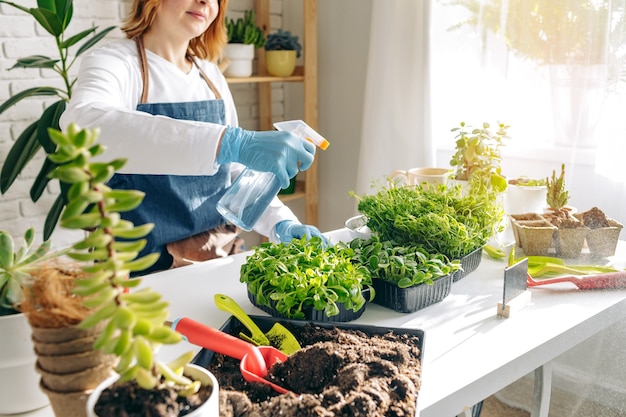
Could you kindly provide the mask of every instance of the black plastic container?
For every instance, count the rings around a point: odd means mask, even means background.
[[[453,277],[452,273],[435,279],[433,285],[425,284],[420,284],[405,288],[400,288],[393,283],[380,279],[373,279],[373,285],[376,293],[373,302],[382,306],[398,312],[407,313],[414,312],[441,301],[450,293]]]
[[[477,269],[480,264],[482,258],[482,254],[483,248],[481,247],[460,258],[462,269],[454,272],[453,277],[453,283],[463,278],[472,272]]]
[[[390,332],[412,336],[416,336],[422,342],[418,346],[420,351],[419,358],[421,365],[424,353],[424,340],[425,334],[423,330],[402,328],[384,327],[351,323],[314,322],[315,325],[322,328],[331,329],[335,327],[344,330],[358,330],[363,332],[370,336],[379,335],[384,335]],[[271,317],[251,315],[250,317],[264,333],[268,332],[271,327],[276,323],[280,323],[292,332],[294,328],[302,327],[312,321],[286,319]],[[247,329],[232,315],[220,328],[223,332],[237,336],[241,331],[249,333]],[[210,363],[214,356],[214,352],[203,348],[196,356],[192,362],[200,366],[206,367]]]
[[[355,312],[351,309],[346,309],[344,303],[337,303],[339,310],[339,314],[331,317],[327,317],[324,311],[316,310],[312,307],[306,308],[303,311],[306,317],[302,320],[320,322],[349,322],[358,319],[362,315],[365,310],[367,303],[364,304],[363,307]],[[252,304],[274,317],[286,319],[290,319],[272,307],[258,304],[255,295],[249,291],[247,291],[248,297]],[[367,301],[369,299],[369,289],[367,288],[363,290],[363,295]]]

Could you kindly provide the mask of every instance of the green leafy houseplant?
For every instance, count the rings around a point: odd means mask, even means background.
[[[265,51],[278,50],[291,50],[296,51],[296,57],[300,58],[302,49],[298,36],[294,35],[289,31],[284,31],[279,28],[276,32],[268,35],[265,45]]]
[[[450,164],[454,169],[453,179],[468,181],[472,189],[487,191],[493,191],[500,193],[506,190],[507,182],[501,172],[501,148],[504,144],[504,140],[508,139],[507,132],[509,126],[499,122],[496,132],[492,131],[488,123],[483,123],[481,127],[472,129],[463,122],[459,126],[450,130],[457,133],[455,137],[455,152],[451,158]]]
[[[18,137],[7,155],[0,172],[0,192],[6,193],[19,175],[36,154],[42,149],[49,155],[55,152],[55,145],[48,136],[48,128],[59,128],[58,122],[71,96],[75,78],[71,78],[71,70],[76,58],[93,46],[116,27],[112,26],[98,32],[96,27],[86,29],[72,36],[67,36],[66,30],[70,23],[73,15],[73,0],[37,0],[37,8],[30,8],[8,1],[0,0],[0,3],[14,7],[32,16],[45,31],[54,37],[57,53],[56,57],[37,55],[20,58],[10,69],[19,68],[34,69],[53,72],[60,77],[63,87],[45,86],[32,87],[15,94],[0,105],[0,114],[25,99],[33,97],[56,97],[58,100],[48,106],[39,119],[28,126]],[[57,165],[50,160],[45,159],[30,189],[30,196],[33,202],[38,202],[50,179],[48,175]],[[48,214],[44,228],[44,240],[48,239],[56,226],[60,214],[65,204],[64,191],[57,198]],[[73,56],[70,56],[70,50],[74,47],[78,47]]]
[[[368,228],[383,241],[392,241],[396,244],[410,246],[421,245],[428,254],[442,254],[451,259],[458,259],[484,246],[491,237],[502,228],[503,208],[489,193],[464,193],[459,185],[453,186],[440,185],[436,187],[406,186],[380,186],[375,194],[360,196],[354,195],[358,201],[358,211],[366,216]]]
[[[229,44],[230,43],[252,44],[256,48],[262,48],[265,44],[265,35],[262,29],[255,24],[255,15],[254,10],[249,10],[244,12],[244,16],[236,19],[226,17],[226,24]]]
[[[350,261],[354,254],[353,249],[336,246],[325,247],[320,237],[314,237],[307,241],[306,238],[292,240],[289,244],[265,242],[258,246],[241,267],[240,281],[247,284],[249,292],[254,295],[257,304],[271,307],[287,318],[303,319],[307,308],[324,311],[327,317],[336,316],[340,311],[337,303],[344,303],[346,310],[350,309],[355,312],[363,308],[366,302],[363,292],[364,288],[370,288],[370,299],[374,299],[370,273],[364,267],[355,265]]]

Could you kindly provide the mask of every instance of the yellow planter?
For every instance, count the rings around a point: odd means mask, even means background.
[[[295,69],[296,63],[296,50],[270,50],[265,52],[266,65],[268,73],[274,76],[285,77],[292,75]]]

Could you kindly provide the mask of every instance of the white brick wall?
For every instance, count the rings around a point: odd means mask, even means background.
[[[15,8],[2,4],[0,8],[0,103],[24,89],[36,86],[60,86],[61,82],[57,74],[51,71],[15,69],[9,71],[17,58],[38,54],[55,57],[56,47],[51,36],[36,23],[32,17]],[[29,189],[40,167],[44,153],[39,153],[6,194],[0,196],[0,228],[19,238],[27,227],[34,226],[41,236],[43,224],[50,205],[56,197],[57,187],[51,185],[38,202],[34,203],[30,200]],[[119,24],[120,20],[128,11],[131,0],[102,0],[97,2],[81,0],[75,0],[74,5],[74,14],[67,32],[69,36],[96,25],[101,28]],[[0,115],[0,162],[4,163],[10,148],[23,129],[39,117],[46,105],[52,103],[50,99],[34,98],[23,101]],[[257,85],[251,84],[236,84],[232,88],[238,111],[241,126],[247,129],[258,129]],[[254,6],[253,0],[231,0],[228,15],[235,17]],[[273,113],[277,119],[283,114],[282,86],[277,84],[273,89]],[[53,244],[57,247],[64,247],[75,239],[71,235],[58,229],[53,236]],[[272,11],[271,26],[276,27],[281,23],[282,0],[271,0]],[[36,0],[13,0],[18,4],[27,7],[36,7]],[[121,31],[113,31],[107,36],[122,37]],[[79,67],[78,63],[73,68],[73,74]]]

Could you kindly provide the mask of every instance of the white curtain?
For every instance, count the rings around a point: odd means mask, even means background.
[[[370,192],[373,181],[383,178],[394,170],[432,165],[436,156],[430,136],[428,40],[429,1],[401,0],[374,0],[372,8],[371,34],[363,119],[363,131],[360,150],[356,192],[362,194]]]

